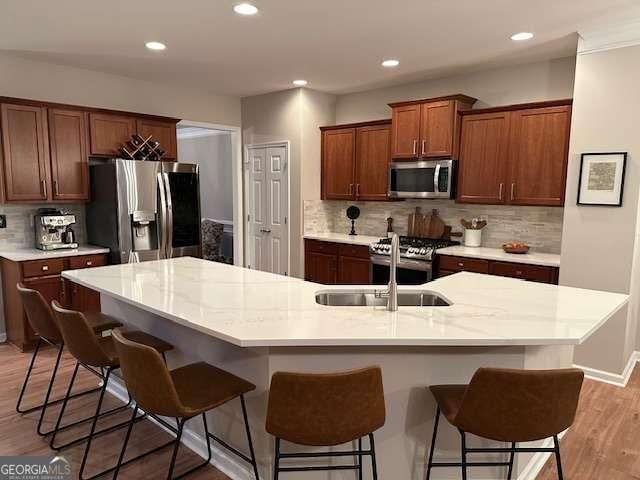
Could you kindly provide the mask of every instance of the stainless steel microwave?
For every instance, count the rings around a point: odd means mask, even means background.
[[[430,161],[400,162],[391,162],[389,176],[389,197],[394,198],[452,198],[454,186],[454,170],[455,162],[451,160],[434,160]]]

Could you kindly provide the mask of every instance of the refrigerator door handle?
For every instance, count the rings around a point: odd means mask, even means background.
[[[173,246],[173,213],[171,195],[171,190],[170,186],[168,173],[162,173],[162,177],[164,182],[165,197],[166,209],[166,220],[165,227],[166,235],[165,240],[166,254],[166,258],[172,258]]]
[[[158,173],[157,176],[158,189],[160,202],[160,209],[159,213],[161,229],[160,228],[159,255],[160,259],[164,259],[167,258],[167,206],[165,186],[162,173]]]

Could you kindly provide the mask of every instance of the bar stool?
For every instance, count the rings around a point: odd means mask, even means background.
[[[256,480],[259,478],[245,404],[244,395],[255,389],[255,385],[230,373],[203,362],[196,363],[169,370],[156,350],[140,343],[126,333],[115,329],[112,334],[126,385],[136,403],[115,470],[113,478],[117,478],[120,468],[141,456],[123,461],[129,438],[139,409],[154,416],[176,417],[177,429],[165,422],[160,422],[176,434],[173,451],[166,479],[172,479],[184,426],[188,420],[201,414],[207,443],[208,457],[204,462],[182,473],[174,478],[181,478],[207,465],[211,459],[211,440],[215,441],[251,465],[253,469]],[[250,456],[246,455],[209,432],[205,413],[239,397],[240,399]],[[143,454],[147,455],[161,449],[164,445]]]
[[[310,374],[278,372],[273,375],[271,382],[266,423],[266,430],[275,437],[274,480],[278,480],[280,472],[322,471],[337,470],[357,470],[358,478],[362,479],[363,469],[362,460],[365,455],[371,456],[373,478],[377,480],[377,468],[373,432],[384,425],[386,415],[381,371],[380,367],[369,367],[359,370],[329,374]],[[300,467],[280,466],[280,459],[341,457],[358,456],[358,463],[354,465],[304,466]],[[351,451],[297,453],[281,453],[280,448],[281,439],[299,445],[331,447],[358,440],[358,449]],[[362,439],[365,435],[369,437],[370,449],[362,450]]]
[[[104,337],[96,337],[93,333],[88,321],[83,313],[63,308],[58,302],[53,301],[52,306],[58,326],[67,347],[77,362],[62,405],[50,443],[53,449],[59,449],[86,439],[87,441],[79,472],[79,479],[86,479],[83,475],[93,439],[97,435],[109,432],[129,424],[129,422],[123,422],[96,432],[97,421],[100,417],[129,406],[131,401],[131,396],[126,406],[101,413],[101,409],[107,387],[111,374],[120,367],[112,335]],[[80,364],[89,369],[103,380],[89,434],[61,447],[55,447],[54,442],[67,406]],[[172,350],[173,346],[158,338],[140,331],[132,331],[127,333],[128,337],[149,346],[156,352],[164,352]],[[87,478],[95,478],[113,470],[113,468],[95,474]],[[99,368],[100,372],[93,370]]]
[[[559,479],[563,480],[558,434],[570,427],[574,420],[584,375],[583,371],[578,369],[544,370],[522,370],[487,368],[479,368],[468,385],[437,385],[429,387],[437,403],[437,409],[427,467],[427,480],[430,478],[431,469],[435,467],[461,467],[463,480],[467,480],[467,467],[486,466],[508,466],[507,478],[511,480],[515,453],[522,452],[546,452],[555,454]],[[462,463],[434,462],[433,458],[439,419],[441,412],[449,423],[459,430],[461,437]],[[512,444],[509,448],[467,448],[466,443],[467,432],[488,439]],[[510,453],[509,462],[467,462],[467,453],[502,453]],[[516,443],[542,440],[553,437],[554,444],[553,448],[517,448]]]
[[[63,398],[49,401],[64,348],[64,342],[61,334],[56,324],[52,310],[40,292],[25,287],[22,283],[18,283],[17,287],[28,322],[37,337],[37,342],[16,403],[16,411],[22,414],[29,413],[37,410],[41,410],[37,428],[38,434],[44,436],[54,431],[42,432],[42,425],[46,410],[48,406],[63,402]],[[29,408],[23,408],[22,403],[36,360],[42,346],[47,344],[57,348],[57,354],[43,403]],[[99,334],[105,331],[122,325],[119,321],[107,315],[100,313],[94,313],[86,315],[93,334]],[[70,398],[74,398],[96,392],[101,388],[95,388],[75,394]],[[67,428],[80,424],[89,419],[84,419],[65,426]]]

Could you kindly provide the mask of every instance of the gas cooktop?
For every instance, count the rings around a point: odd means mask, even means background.
[[[436,249],[460,244],[459,242],[443,239],[435,239],[414,237],[400,236],[400,253],[401,257],[419,260],[431,261],[434,253]],[[382,238],[377,242],[370,245],[370,253],[376,255],[384,255],[389,256],[391,249],[391,238]]]

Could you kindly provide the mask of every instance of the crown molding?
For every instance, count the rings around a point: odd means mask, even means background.
[[[177,138],[180,139],[197,138],[230,134],[230,132],[222,130],[218,130],[199,128],[186,127],[184,128],[177,128]]]
[[[595,29],[586,29],[579,31],[579,37],[577,54],[581,55],[637,45],[640,45],[640,19],[633,21]]]

